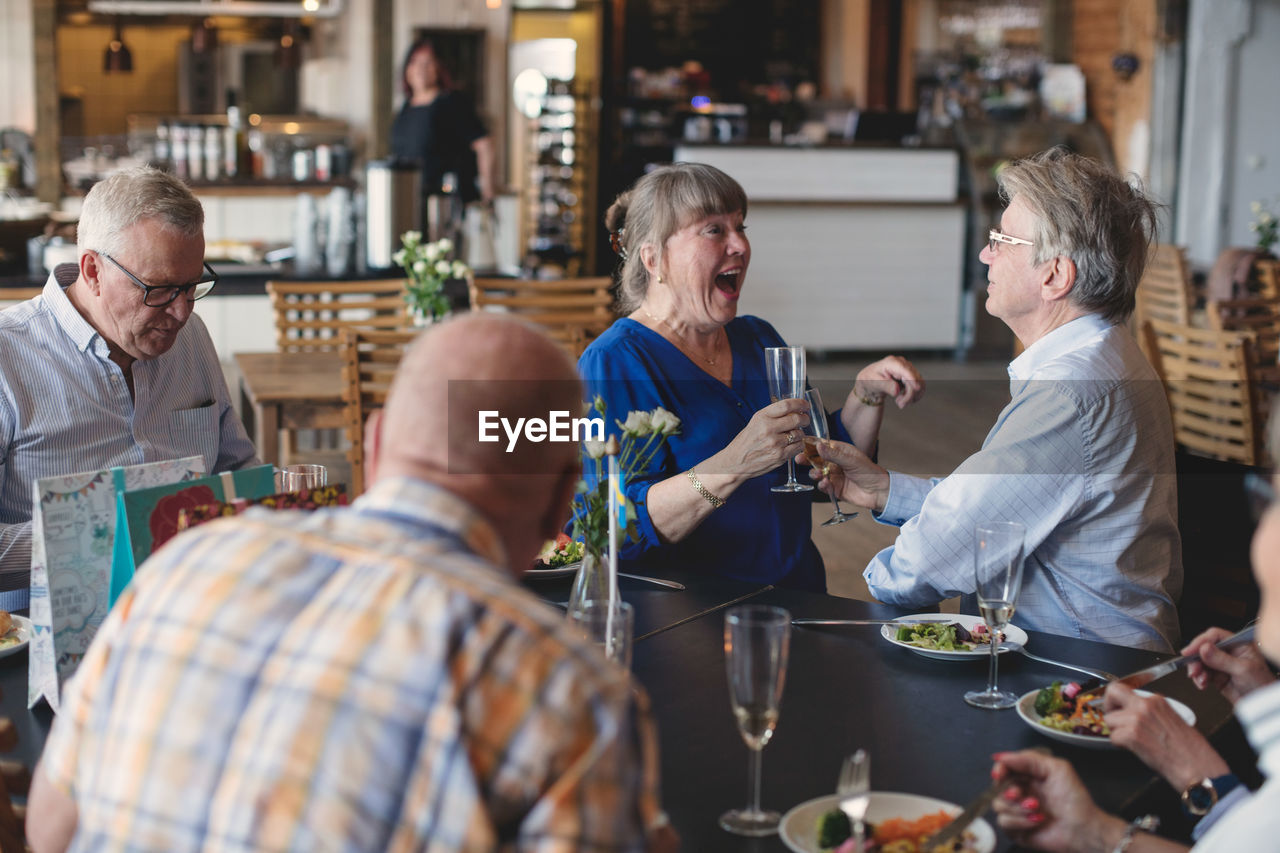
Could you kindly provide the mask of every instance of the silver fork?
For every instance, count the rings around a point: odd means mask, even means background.
[[[844,760],[838,780],[837,793],[841,798],[839,806],[849,819],[852,825],[856,851],[862,851],[864,847],[865,831],[865,817],[869,802],[870,787],[869,783],[870,763],[869,756],[865,749],[859,749]]]
[[[1075,671],[1101,679],[1108,682],[1116,680],[1118,676],[1103,670],[1046,658],[1035,655],[1027,651],[1022,644],[1009,640],[1005,640],[1000,644],[1000,648],[1017,652],[1034,661]]]

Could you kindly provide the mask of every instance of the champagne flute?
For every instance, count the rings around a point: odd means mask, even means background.
[[[748,836],[763,836],[777,833],[780,819],[779,812],[762,810],[760,806],[761,769],[761,752],[770,739],[776,726],[788,659],[791,615],[783,608],[755,605],[745,605],[729,609],[725,616],[724,638],[730,699],[739,731],[750,751],[749,804],[746,808],[727,811],[719,817],[720,826],[728,832]]]
[[[825,471],[825,463],[819,451],[818,441],[830,438],[827,416],[819,391],[815,388],[806,389],[805,397],[809,405],[810,425],[803,441],[805,455],[812,466]],[[846,514],[842,511],[837,497],[833,493],[831,497],[834,507],[834,514],[831,519],[823,522],[822,526],[828,526],[854,519],[859,513]]]
[[[984,691],[969,691],[964,696],[965,701],[977,707],[989,709],[1011,708],[1017,704],[1018,696],[1012,692],[999,690],[997,684],[997,666],[1000,632],[1011,620],[1022,581],[1025,527],[1019,522],[994,521],[977,525],[975,529],[975,574],[978,605],[989,631],[990,657],[988,685]]]
[[[802,398],[804,394],[806,372],[804,348],[800,347],[770,347],[765,349],[767,373],[772,401]],[[771,487],[772,492],[794,492],[811,491],[814,486],[799,483],[795,477],[793,457],[789,455],[787,460],[788,476],[786,483]]]

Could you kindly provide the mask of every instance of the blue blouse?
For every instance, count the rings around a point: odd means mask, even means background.
[[[617,424],[631,411],[663,407],[681,418],[681,433],[670,437],[666,448],[655,457],[647,472],[628,481],[625,492],[636,505],[640,541],[628,541],[620,553],[620,570],[661,575],[668,571],[698,572],[747,581],[821,591],[826,589],[824,564],[810,537],[812,492],[774,493],[769,488],[786,481],[786,465],[744,483],[680,543],[662,544],[644,505],[649,486],[690,469],[725,448],[770,401],[763,349],[786,344],[770,324],[753,316],[735,318],[725,327],[734,360],[731,388],[709,375],[662,336],[630,318],[618,320],[586,349],[577,364],[590,400],[599,394],[605,402],[607,433],[618,434]],[[829,418],[833,437],[850,440],[839,418]],[[594,476],[594,461],[585,459],[583,468],[589,482]]]

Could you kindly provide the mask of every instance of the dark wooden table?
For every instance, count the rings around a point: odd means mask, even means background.
[[[919,794],[961,803],[985,786],[994,751],[1045,745],[1074,764],[1100,805],[1131,816],[1155,803],[1176,812],[1176,796],[1132,755],[1119,751],[1092,751],[1050,741],[1021,722],[1014,711],[981,711],[963,703],[963,692],[986,683],[986,661],[946,662],[930,660],[885,642],[876,627],[793,628],[788,672],[777,733],[763,754],[763,806],[784,811],[806,800],[833,792],[842,757],[863,746],[872,754],[872,789]],[[902,615],[902,610],[850,600],[711,578],[673,576],[690,587],[682,593],[623,578],[619,589],[637,611],[633,672],[650,694],[659,727],[664,803],[686,851],[784,851],[779,838],[741,839],[721,831],[716,821],[720,812],[746,804],[748,755],[731,716],[724,665],[723,612],[735,602],[784,606],[795,616],[880,618]],[[27,654],[0,660],[0,711],[18,724],[21,759],[32,767],[47,734],[51,715],[47,706],[26,710]],[[1032,632],[1027,647],[1043,655],[1123,673],[1159,659],[1158,654]],[[1199,729],[1212,735],[1224,728],[1231,711],[1219,695],[1200,693],[1180,673],[1155,684],[1154,689],[1183,700],[1196,711]],[[1000,661],[1000,684],[1021,693],[1073,675],[1008,653]],[[536,594],[551,602],[567,600],[570,579],[525,581]],[[1001,837],[1000,850],[1011,849]]]
[[[981,711],[965,704],[963,692],[986,685],[987,661],[946,662],[927,659],[882,640],[877,626],[793,630],[788,671],[777,732],[763,754],[762,806],[782,812],[811,798],[833,793],[842,758],[862,746],[871,753],[873,790],[909,792],[964,804],[987,783],[993,752],[1045,745],[1073,762],[1099,804],[1125,814],[1154,798],[1176,809],[1175,796],[1138,759],[1123,751],[1092,751],[1051,741],[1024,724],[1014,711]],[[650,692],[660,729],[664,804],[688,851],[785,851],[779,838],[741,839],[720,831],[716,818],[725,810],[746,805],[748,753],[732,718],[724,669],[723,617],[715,611],[702,618],[681,624],[635,644],[633,671]],[[1158,654],[1032,632],[1027,647],[1043,655],[1123,673],[1160,659]],[[746,603],[784,606],[795,616],[889,618],[904,612],[879,605],[779,589],[765,589]],[[1196,711],[1201,731],[1215,733],[1231,714],[1221,697],[1199,693],[1181,674],[1157,683],[1154,689],[1185,701]],[[1020,694],[1074,674],[1006,653],[1000,660],[1000,684]]]

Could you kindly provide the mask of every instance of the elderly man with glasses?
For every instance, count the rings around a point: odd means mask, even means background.
[[[832,443],[821,455],[834,464],[821,487],[853,503],[874,508],[876,519],[902,528],[895,544],[876,555],[863,573],[873,595],[887,603],[918,608],[974,591],[974,525],[991,521],[1020,522],[1025,528],[1023,588],[1017,606],[1018,624],[1028,629],[1171,652],[1180,635],[1175,607],[1182,583],[1172,428],[1163,386],[1126,328],[1156,225],[1155,206],[1138,190],[1098,162],[1057,149],[1007,165],[998,178],[1008,206],[979,257],[989,266],[986,310],[1009,326],[1026,349],[1009,366],[1011,398],[981,447],[947,478],[933,480],[886,471],[851,446]]]
[[[256,452],[233,408],[214,346],[202,322],[193,316],[193,302],[212,291],[217,277],[204,260],[203,207],[178,179],[151,168],[120,172],[95,185],[85,197],[78,228],[79,266],[65,264],[54,270],[40,295],[0,313],[0,609],[14,610],[28,607],[33,480],[100,468],[200,455],[211,474],[257,464]]]

